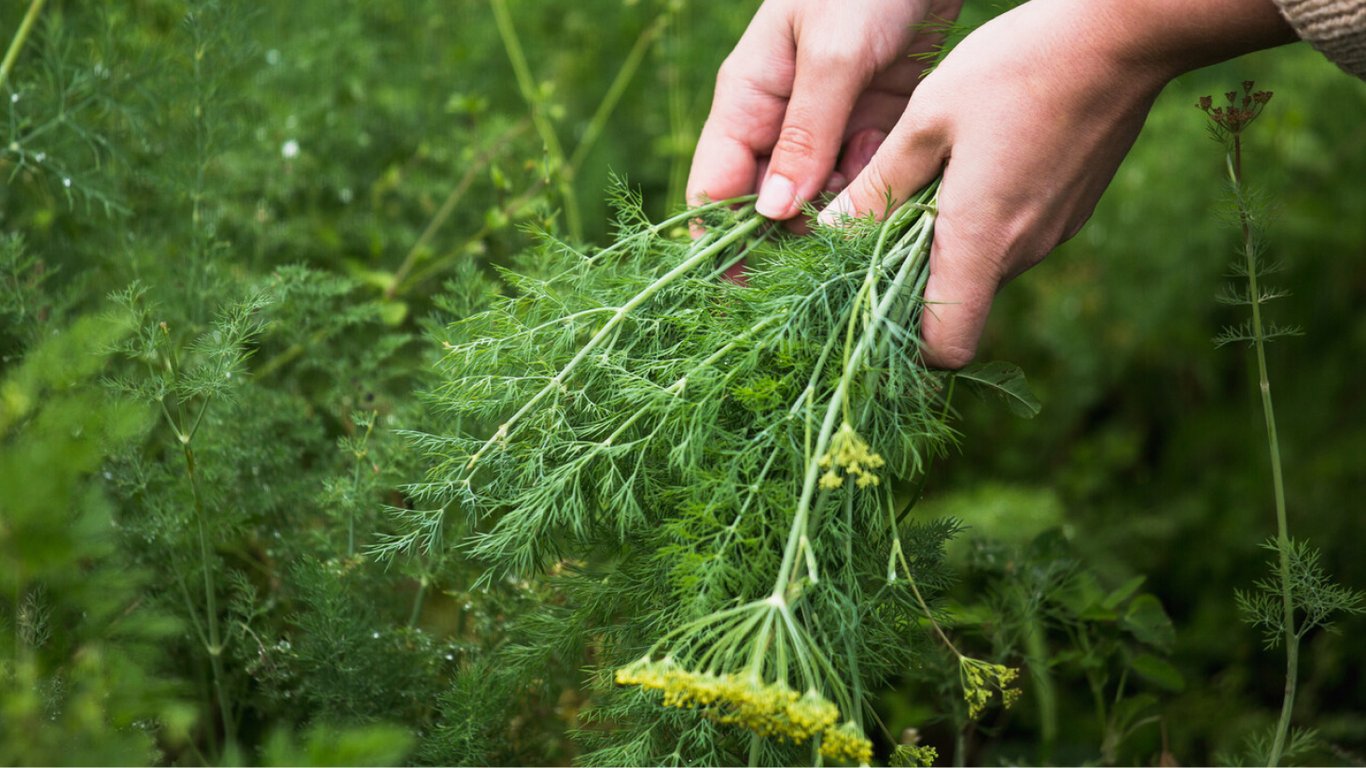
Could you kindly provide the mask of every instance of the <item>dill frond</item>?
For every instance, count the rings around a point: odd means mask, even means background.
[[[590,251],[548,237],[503,276],[512,292],[448,328],[436,401],[463,429],[418,438],[435,465],[414,492],[431,511],[399,513],[407,524],[372,550],[377,556],[455,548],[486,566],[481,584],[529,577],[581,561],[618,564],[596,587],[630,572],[637,581],[617,584],[618,608],[601,605],[587,612],[619,626],[602,639],[615,684],[659,695],[660,703],[792,748],[804,745],[829,759],[866,763],[872,756],[865,715],[878,682],[913,662],[903,610],[933,617],[902,544],[896,487],[925,477],[931,461],[953,445],[948,398],[952,375],[928,370],[920,361],[918,336],[938,188],[934,184],[883,221],[855,220],[799,238],[779,237],[745,200],[717,201],[651,225],[624,186],[615,194],[622,208],[613,245]],[[955,650],[975,717],[992,689],[1011,701],[1013,670],[968,658]],[[1013,368],[969,373],[967,379],[1037,408]],[[472,531],[464,539],[444,544],[456,512]],[[950,525],[912,548],[936,550],[952,532]],[[749,270],[743,285],[720,278],[742,259]],[[700,222],[706,233],[692,241],[680,232],[686,222]]]

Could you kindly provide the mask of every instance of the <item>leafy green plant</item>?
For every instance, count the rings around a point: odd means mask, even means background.
[[[160,668],[159,649],[181,629],[175,617],[142,599],[152,576],[146,569],[128,567],[116,545],[114,507],[98,476],[105,454],[137,439],[146,428],[148,413],[126,399],[109,397],[96,379],[108,363],[104,349],[128,335],[128,325],[93,315],[79,320],[36,346],[0,382],[0,591],[0,712],[0,759],[12,764],[149,763],[158,759],[160,745],[181,746],[188,738],[196,715],[178,681]]]
[[[732,494],[737,482],[718,469],[694,490],[671,473],[668,498],[642,507],[674,524],[599,531],[591,549],[557,533],[524,577],[461,546],[512,510],[498,508],[472,528],[465,505],[448,510],[440,552],[379,563],[368,554],[431,505],[403,489],[430,464],[408,435],[492,435],[500,420],[443,408],[442,343],[466,344],[481,312],[536,292],[571,254],[527,247],[541,229],[576,244],[612,241],[610,169],[628,170],[652,222],[681,207],[687,169],[718,65],[747,22],[753,6],[664,0],[504,0],[505,25],[486,2],[240,4],[205,0],[133,0],[114,3],[0,1],[0,359],[0,637],[0,749],[6,762],[157,764],[329,763],[529,764],[746,761],[750,732],[612,679],[669,631],[710,614],[733,588],[749,600],[771,596],[802,478],[791,445],[763,488],[765,517],[738,525],[723,559],[713,556],[732,517],[709,523],[701,497]],[[868,642],[824,611],[843,575],[842,510],[813,507],[818,581],[789,604],[847,687],[862,684],[864,729],[878,759],[909,764],[936,747],[944,761],[982,762],[1157,762],[1159,714],[1165,756],[1193,764],[1216,758],[1254,730],[1268,754],[1275,660],[1236,632],[1229,583],[1254,583],[1261,565],[1243,512],[1261,498],[1238,356],[1208,354],[1210,253],[1226,240],[1192,174],[1213,174],[1188,104],[1230,74],[1218,67],[1174,83],[1090,224],[1060,255],[1001,295],[983,344],[1022,362],[1049,403],[1049,418],[1019,423],[962,390],[1013,388],[1011,372],[991,366],[927,382],[935,410],[966,437],[929,473],[858,488],[854,474],[829,493],[918,499],[896,526],[916,585],[945,635],[966,655],[1021,671],[1021,700],[970,720],[957,661],[902,578],[885,583],[890,523],[855,518],[877,541],[854,541],[855,564]],[[1277,307],[1322,331],[1268,354],[1312,357],[1275,383],[1289,499],[1297,534],[1320,544],[1322,569],[1359,583],[1360,517],[1345,514],[1362,482],[1360,260],[1299,255],[1361,252],[1360,93],[1312,51],[1290,47],[1238,62],[1261,79],[1295,81],[1297,92],[1244,142],[1268,188],[1286,187],[1276,250],[1296,258]],[[1305,633],[1294,719],[1316,732],[1291,731],[1282,760],[1350,762],[1363,749],[1360,617],[1344,616],[1340,633]],[[738,326],[754,287],[702,286],[700,270],[632,312],[694,353],[686,331]],[[736,374],[719,411],[727,435],[793,391],[796,365],[774,353]],[[591,292],[572,298],[573,274],[547,288],[560,301],[623,301],[658,266],[608,254]],[[1129,605],[1159,598],[1178,628],[1170,656],[1129,631]],[[675,266],[685,256],[684,220],[625,250]],[[765,743],[760,759],[796,763],[813,759],[811,741]],[[750,261],[777,264],[805,247],[770,235]],[[743,337],[705,380],[714,382],[771,333]],[[624,391],[631,404],[665,399],[641,379]],[[1102,604],[1142,573],[1148,580],[1111,611]],[[197,422],[190,441],[200,514],[180,437]],[[217,648],[228,707],[220,706],[210,650]],[[245,305],[249,334],[220,335]],[[596,327],[587,316],[566,331],[585,343]],[[648,409],[627,432],[634,441],[660,412]],[[674,296],[696,311],[675,318],[663,311]],[[992,5],[968,4],[968,23],[990,16]],[[855,432],[890,459],[854,414]],[[673,572],[711,576],[680,588]],[[215,359],[238,362],[214,384]],[[842,636],[856,638],[857,677]],[[820,392],[836,385],[834,352]],[[830,236],[834,252],[863,241]],[[644,337],[629,320],[617,336]]]

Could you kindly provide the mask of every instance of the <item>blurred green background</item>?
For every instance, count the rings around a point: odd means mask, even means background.
[[[13,763],[426,762],[570,763],[579,750],[568,735],[585,700],[577,660],[562,660],[534,684],[500,688],[470,672],[508,633],[507,619],[555,597],[532,584],[472,593],[469,563],[373,564],[362,555],[423,469],[403,431],[440,431],[445,423],[423,400],[444,324],[472,310],[534,227],[604,243],[611,231],[604,193],[613,172],[627,176],[656,216],[676,209],[716,69],[757,6],[662,0],[412,0],[372,3],[313,0],[270,4],[48,1],[0,97],[0,618],[0,760]],[[953,554],[965,574],[952,599],[968,617],[1026,568],[1064,558],[1108,590],[1142,576],[1176,628],[1165,683],[1133,681],[1154,719],[1109,747],[1085,673],[1060,663],[1052,675],[1053,703],[1028,690],[1020,706],[960,739],[916,701],[925,684],[911,680],[882,699],[892,731],[914,726],[947,757],[968,762],[1208,763],[1234,754],[1278,712],[1284,660],[1238,619],[1233,595],[1267,573],[1263,542],[1275,533],[1269,468],[1252,355],[1244,347],[1214,348],[1210,337],[1242,316],[1214,301],[1238,245],[1220,150],[1194,103],[1250,79],[1276,95],[1246,141],[1247,174],[1272,211],[1265,245],[1285,268],[1268,279],[1292,293],[1269,308],[1272,319],[1304,330],[1269,351],[1293,534],[1322,548],[1325,568],[1345,585],[1365,586],[1366,392],[1366,88],[1301,43],[1181,76],[1162,93],[1141,137],[1084,231],[1000,294],[979,357],[1020,363],[1045,405],[1040,418],[1018,422],[993,405],[961,400],[962,451],[939,467],[918,515],[955,514],[971,526]],[[1318,728],[1324,744],[1304,761],[1359,765],[1366,761],[1366,625],[1359,616],[1306,640],[1296,724]],[[8,44],[28,4],[0,7],[0,44]],[[228,321],[250,296],[259,301],[246,328]],[[1053,633],[1044,650],[1063,655],[1075,637]],[[108,296],[141,285],[119,310]],[[205,641],[211,618],[227,643]]]

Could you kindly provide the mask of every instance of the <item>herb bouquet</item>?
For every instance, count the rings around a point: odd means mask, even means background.
[[[615,244],[592,253],[549,238],[504,276],[514,292],[453,327],[437,401],[463,425],[489,427],[419,438],[437,464],[411,495],[430,508],[402,511],[407,525],[381,547],[385,552],[420,551],[439,557],[451,546],[484,563],[484,582],[550,572],[565,580],[561,650],[586,642],[591,663],[620,687],[587,717],[602,748],[594,758],[607,763],[844,761],[866,763],[872,759],[870,696],[889,676],[914,665],[931,633],[957,657],[969,711],[976,715],[997,691],[1009,704],[1014,670],[965,657],[949,643],[925,600],[944,583],[940,550],[956,524],[906,520],[930,464],[954,439],[946,420],[954,376],[925,369],[918,354],[918,326],[935,218],[936,185],[880,221],[860,220],[798,238],[779,237],[746,199],[719,201],[650,225],[633,196],[621,192]],[[1015,394],[1030,407],[1016,377],[1001,367],[968,376]],[[934,750],[905,747],[895,757],[929,763]],[[743,259],[748,271],[743,285],[723,277]],[[464,515],[467,536],[450,543],[456,515]],[[700,222],[706,234],[689,240],[684,227]]]

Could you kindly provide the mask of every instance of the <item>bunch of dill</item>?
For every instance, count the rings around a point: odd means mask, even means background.
[[[560,629],[588,633],[602,675],[631,690],[658,691],[667,710],[639,711],[640,695],[604,707],[597,718],[639,726],[634,737],[602,739],[601,762],[655,762],[666,757],[726,762],[747,750],[751,760],[831,759],[865,763],[872,759],[868,697],[888,675],[915,662],[923,617],[939,632],[923,593],[943,583],[939,552],[955,524],[904,521],[932,459],[949,448],[954,434],[946,422],[951,376],[924,368],[917,340],[934,225],[936,185],[882,220],[859,220],[799,238],[779,237],[745,200],[718,201],[651,225],[630,193],[618,194],[621,213],[614,245],[594,252],[547,238],[503,276],[514,292],[451,328],[436,402],[463,426],[452,434],[418,436],[436,466],[409,494],[428,508],[398,511],[406,523],[378,549],[383,554],[456,548],[486,564],[484,583],[558,573],[577,621]],[[969,708],[975,716],[997,691],[1008,704],[1014,670],[970,659],[956,652]],[[446,542],[452,514],[466,515],[465,539]],[[748,273],[742,284],[722,277],[742,260]],[[705,234],[692,240],[683,233],[687,222],[701,223]]]

